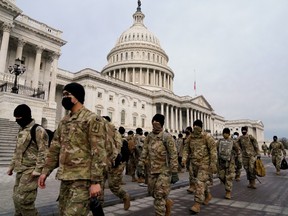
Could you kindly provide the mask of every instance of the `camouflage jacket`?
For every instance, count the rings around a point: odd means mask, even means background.
[[[257,140],[251,135],[246,134],[245,136],[240,136],[236,142],[239,146],[241,149],[243,158],[244,157],[257,157],[255,156],[260,155],[260,151],[259,149]]]
[[[269,156],[271,154],[273,156],[281,156],[283,152],[284,157],[285,155],[286,157],[286,152],[283,144],[281,143],[283,142],[274,141],[270,143],[268,152]]]
[[[216,166],[217,164],[217,153],[216,144],[213,137],[203,132],[200,134],[196,133],[195,130],[186,138],[183,154],[182,161],[186,161],[189,156],[193,165],[209,169],[209,166],[213,165]]]
[[[44,165],[46,156],[48,151],[48,135],[43,127],[36,127],[36,135],[35,137],[37,142],[32,141],[30,131],[35,123],[34,119],[33,121],[24,128],[20,128],[17,137],[17,142],[13,157],[9,167],[16,172],[22,172],[29,169],[34,171],[40,175],[41,172]]]
[[[151,132],[144,141],[143,149],[138,165],[144,167],[144,165],[148,160],[148,165],[150,168],[150,173],[152,174],[156,174],[169,171],[172,172],[177,172],[178,166],[177,151],[173,137],[169,134],[168,133],[164,134],[166,132],[160,132],[159,134],[155,134]]]
[[[231,141],[233,144],[231,151],[231,157],[229,161],[235,161],[236,163],[240,163],[242,162],[242,158],[241,158],[242,156],[241,151],[239,146],[236,142],[236,141],[230,138],[228,138],[227,141]],[[223,138],[221,139],[219,139],[216,144],[217,148],[218,158],[218,162],[219,164],[224,162],[224,161],[220,159],[219,147],[220,145],[221,140],[226,140]]]
[[[107,167],[107,155],[105,147],[105,144],[107,137],[106,129],[107,125],[103,117],[98,116],[83,106],[78,112],[66,115],[60,122],[55,132],[46,160],[45,166],[42,173],[48,175],[56,168],[59,166],[56,176],[57,179],[64,180],[74,180],[87,179],[95,182],[99,182],[103,180],[104,169]]]

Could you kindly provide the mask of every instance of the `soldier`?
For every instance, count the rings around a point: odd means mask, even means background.
[[[136,149],[136,140],[134,134],[134,132],[130,130],[128,133],[127,139],[128,145],[130,152],[129,160],[127,168],[128,168],[128,174],[130,174],[132,178],[132,182],[137,182],[137,179],[135,175],[136,169],[138,163]]]
[[[125,166],[125,160],[127,160],[125,153],[120,149],[124,149],[122,147],[122,137],[121,135],[117,130],[115,134],[115,139],[117,139],[116,143],[119,144],[117,147],[122,156],[118,156],[115,162],[115,166],[108,167],[108,169],[104,171],[104,180],[101,184],[102,190],[102,192],[99,199],[101,202],[103,206],[104,202],[104,192],[106,180],[108,180],[108,186],[112,193],[116,196],[123,200],[124,206],[124,210],[128,210],[130,207],[130,197],[128,193],[121,187],[122,177],[123,179],[123,173]],[[110,117],[106,116],[103,117],[109,122],[111,122],[111,121]],[[124,128],[124,132],[125,134],[125,130]]]
[[[182,171],[182,167],[183,168],[181,163],[182,161],[183,151],[184,147],[183,134],[181,133],[178,134],[178,138],[176,142],[176,143],[178,158],[178,172],[182,172],[181,173],[185,171]]]
[[[46,185],[45,184],[46,179],[53,170],[58,167],[56,178],[61,181],[59,199],[59,215],[80,216],[86,216],[89,212],[89,206],[90,198],[99,196],[101,193],[101,187],[100,183],[103,181],[103,177],[104,170],[109,162],[107,156],[105,146],[105,140],[112,139],[106,135],[108,134],[106,122],[101,116],[98,116],[89,110],[83,105],[85,96],[85,91],[83,86],[77,83],[70,83],[65,86],[62,93],[63,95],[62,104],[65,109],[70,111],[59,123],[58,127],[55,132],[45,163],[42,173],[38,181],[38,186],[43,189]]]
[[[188,137],[184,148],[182,162],[183,166],[186,162],[187,158],[190,157],[191,163],[190,162],[191,167],[190,169],[192,173],[193,179],[195,183],[194,201],[194,205],[191,207],[190,211],[195,214],[199,213],[201,204],[207,205],[212,198],[209,187],[210,181],[210,177],[211,173],[216,174],[217,172],[217,151],[215,142],[212,136],[211,136],[206,133],[202,132],[202,120],[196,120],[193,124],[193,131],[189,137]]]
[[[145,163],[148,163],[149,169],[148,191],[154,199],[154,205],[156,216],[170,216],[173,203],[172,199],[167,199],[170,192],[170,183],[174,184],[179,180],[177,171],[178,167],[177,156],[177,152],[175,144],[172,137],[169,133],[163,132],[163,128],[165,117],[160,114],[156,114],[152,119],[152,124],[153,128],[152,132],[148,135],[144,142],[144,147],[138,164],[137,171],[139,174],[144,172]]]
[[[224,128],[222,133],[223,137],[223,138],[217,141],[218,163],[218,176],[220,180],[225,186],[225,192],[226,190],[225,198],[227,199],[231,199],[231,194],[233,183],[233,181],[235,177],[235,162],[236,158],[240,158],[241,155],[240,150],[236,144],[230,137],[230,129],[228,128]]]
[[[37,194],[37,182],[43,168],[48,149],[48,135],[43,127],[36,127],[36,143],[32,138],[30,133],[31,129],[35,123],[31,116],[31,111],[30,107],[25,104],[21,104],[15,108],[14,113],[14,117],[16,118],[16,122],[20,125],[20,127],[17,138],[17,142],[13,157],[9,166],[7,173],[8,175],[12,175],[14,170],[16,173],[16,178],[14,187],[13,192],[13,198],[15,209],[15,216],[26,215],[36,216],[40,214],[35,207],[35,202]]]
[[[265,156],[266,156],[268,148],[268,147],[265,142],[263,142],[262,149]]]
[[[137,167],[139,159],[143,149],[143,146],[145,137],[143,136],[143,132],[142,128],[136,128],[136,132],[135,139],[136,143],[135,154],[136,163],[135,161],[136,167]],[[141,185],[143,185],[145,182],[146,170],[146,168],[143,176],[138,176],[138,178],[137,182]]]
[[[282,143],[282,142],[277,141],[278,137],[277,136],[273,136],[273,142],[270,143],[269,147],[268,156],[272,155],[272,162],[276,169],[276,175],[280,175],[280,169],[282,158],[282,152],[283,154],[283,158],[287,157],[286,156],[286,152],[283,144]]]
[[[249,183],[247,187],[252,189],[256,189],[256,183],[255,181],[256,177],[255,166],[255,162],[257,158],[261,158],[257,140],[251,135],[246,132],[248,132],[248,128],[249,127],[245,126],[241,128],[241,130],[242,134],[236,142],[239,146],[242,152],[242,160],[244,168],[246,172],[247,180],[249,180]]]
[[[242,165],[242,157],[241,150],[240,150],[240,154],[238,155],[237,153],[235,156],[235,175],[236,173],[235,179],[238,183],[240,180]],[[240,148],[237,143],[238,142],[236,142],[239,136],[239,133],[238,132],[234,132],[233,137],[232,137],[234,141],[238,147],[240,149]]]

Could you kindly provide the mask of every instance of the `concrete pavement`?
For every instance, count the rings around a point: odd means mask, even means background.
[[[275,176],[275,169],[271,162],[271,158],[263,156],[262,158],[266,168],[266,176],[259,179],[262,183],[257,182],[257,190],[247,188],[247,181],[244,172],[242,172],[241,182],[234,182],[234,184],[231,201],[224,198],[225,193],[223,184],[220,183],[216,178],[211,189],[213,197],[209,205],[201,207],[201,212],[197,215],[237,215],[241,216],[252,215],[274,215],[288,215],[288,186],[287,182],[288,178],[288,170],[281,171],[281,176]],[[119,199],[112,194],[109,189],[105,189],[105,204],[104,211],[106,216],[128,215],[135,216],[146,216],[155,215],[153,205],[153,198],[147,196],[146,188],[140,186],[136,183],[132,183],[130,176],[124,176],[124,180],[128,183],[123,187],[128,190],[134,200],[131,203],[131,208],[127,211],[123,211],[123,205]],[[193,194],[188,194],[186,191],[188,183],[188,173],[180,173],[180,180],[177,184],[173,185],[173,189],[170,194],[170,198],[174,199],[174,204],[172,212],[172,216],[177,215],[181,216],[190,215],[189,209],[193,203]],[[39,194],[37,198],[37,207],[42,215],[58,215],[56,199],[58,195],[59,182],[50,177],[47,181],[47,189],[43,190],[39,190]],[[5,177],[1,175],[1,179],[0,216],[9,216],[13,215],[13,204],[11,198],[14,178],[9,176]],[[3,174],[3,169],[0,170]]]

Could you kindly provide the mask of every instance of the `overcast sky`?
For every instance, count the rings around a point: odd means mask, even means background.
[[[168,64],[174,72],[174,92],[181,96],[188,95],[194,97],[193,83],[196,78],[197,86],[197,95],[203,95],[214,109],[216,113],[228,120],[243,119],[262,120],[265,130],[265,138],[271,140],[273,135],[280,137],[288,137],[288,99],[287,95],[288,83],[288,0],[142,0],[142,11],[145,15],[144,23],[148,29],[154,33],[160,41],[162,47],[169,56]],[[66,40],[67,44],[62,47],[62,54],[59,61],[59,68],[75,72],[88,67],[100,72],[107,62],[106,57],[108,53],[114,46],[119,36],[133,24],[132,16],[137,7],[137,0],[84,0],[80,1],[72,0],[16,0],[16,4],[27,15],[50,26],[63,31],[62,39]]]

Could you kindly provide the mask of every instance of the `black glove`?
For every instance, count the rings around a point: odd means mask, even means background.
[[[114,162],[114,165],[111,167],[116,168],[121,164],[122,160],[122,155],[119,153],[116,158]]]
[[[104,216],[104,212],[102,207],[101,204],[97,198],[98,197],[94,197],[90,198],[90,210],[92,211],[93,215],[94,216]]]
[[[172,173],[171,179],[171,183],[174,184],[179,181],[178,173],[176,172],[174,173]]]

